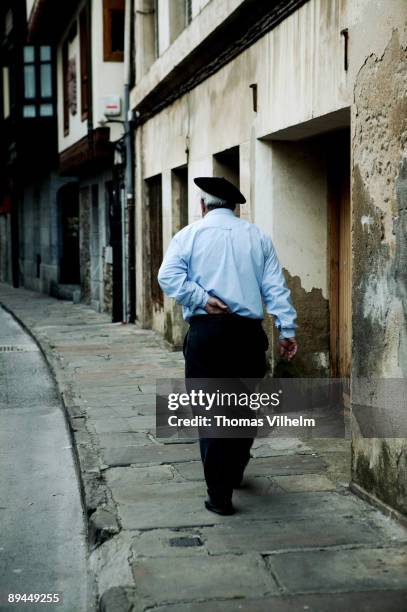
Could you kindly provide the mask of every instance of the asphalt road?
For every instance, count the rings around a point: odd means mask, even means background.
[[[60,402],[47,366],[36,345],[11,316],[0,308],[0,611],[48,610],[78,612],[92,610],[92,599],[87,577],[85,527],[70,440]],[[28,594],[59,594],[63,603],[8,603],[8,593]]]

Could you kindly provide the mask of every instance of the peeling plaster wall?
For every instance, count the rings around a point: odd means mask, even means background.
[[[171,312],[170,301],[165,300],[164,313],[153,313],[148,303],[148,282],[145,278],[149,257],[144,241],[146,200],[143,195],[143,181],[160,173],[163,179],[163,241],[165,249],[171,236],[168,215],[171,210],[171,197],[167,177],[171,169],[187,163],[189,168],[189,223],[200,217],[199,193],[193,182],[193,176],[213,175],[213,155],[230,147],[239,146],[240,158],[240,184],[249,202],[241,209],[241,216],[257,223],[277,241],[276,247],[289,277],[300,279],[297,295],[304,307],[319,294],[319,306],[314,311],[315,325],[324,328],[324,348],[320,342],[314,352],[316,373],[326,372],[329,364],[326,328],[328,312],[327,297],[327,273],[325,260],[318,261],[317,249],[326,252],[326,190],[323,157],[307,145],[291,144],[275,143],[275,175],[272,179],[272,163],[265,151],[272,146],[259,140],[287,126],[307,121],[315,115],[329,113],[350,105],[350,96],[343,64],[343,51],[340,31],[346,20],[344,0],[332,0],[329,11],[322,0],[312,0],[207,80],[156,115],[137,130],[138,155],[136,172],[139,240],[137,244],[138,313],[145,326],[151,325],[162,333],[171,328],[179,337],[182,328]],[[258,83],[258,113],[253,110],[251,83]],[[294,239],[292,217],[297,204],[301,205],[301,220],[296,223]],[[160,59],[145,80],[151,77],[160,64]],[[169,48],[166,53],[175,53],[175,46]],[[303,168],[302,177],[294,175]],[[317,62],[318,66],[310,67],[310,62]],[[311,345],[304,337],[308,351]],[[315,92],[325,92],[321,98]],[[273,333],[269,321],[269,336]],[[276,204],[272,214],[272,200]],[[139,91],[146,85],[142,81]]]
[[[106,199],[106,183],[112,180],[112,173],[109,169],[93,175],[89,175],[81,180],[79,185],[82,196],[80,208],[81,220],[85,223],[81,233],[81,266],[84,264],[83,273],[81,268],[81,277],[85,277],[83,288],[83,299],[96,310],[111,313],[113,296],[113,276],[112,263],[108,263],[111,246],[107,245],[109,232]],[[92,197],[92,187],[97,187],[97,205],[93,209]]]
[[[266,316],[265,328],[269,337],[271,365],[276,374],[327,376],[329,372],[329,339],[328,262],[327,251],[328,229],[327,214],[328,208],[326,146],[325,139],[318,137],[303,141],[289,142],[262,141],[257,144],[254,173],[256,177],[255,206],[252,219],[266,232],[271,235],[286,277],[298,315],[297,335],[301,350],[294,363],[288,369],[281,363],[276,363],[274,358],[277,336],[270,316]]]
[[[407,374],[407,335],[406,328],[407,306],[407,105],[407,35],[402,26],[390,35],[384,48],[366,58],[357,76],[354,91],[352,155],[353,159],[352,178],[353,233],[353,322],[352,373],[353,377],[352,404],[359,404],[357,377],[371,377],[372,393],[378,378],[405,378]],[[369,439],[361,437],[357,419],[353,415],[353,478],[356,483],[399,511],[407,514],[407,441],[402,439]]]

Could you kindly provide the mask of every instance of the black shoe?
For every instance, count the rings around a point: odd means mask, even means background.
[[[242,488],[243,478],[244,474],[242,473],[238,475],[236,475],[233,479],[233,489],[239,489],[241,486]]]
[[[228,502],[224,504],[220,505],[216,503],[209,497],[205,502],[205,506],[207,510],[216,513],[220,515],[224,515],[226,516],[235,514],[235,509],[232,504],[232,502]]]

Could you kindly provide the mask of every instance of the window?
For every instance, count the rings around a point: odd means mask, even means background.
[[[27,118],[44,117],[54,116],[54,108],[52,74],[52,52],[50,46],[26,46],[23,51],[24,73],[24,96],[23,117]]]
[[[89,97],[89,74],[88,55],[89,51],[88,36],[88,21],[86,9],[83,9],[79,17],[80,31],[80,67],[81,89],[81,115],[82,121],[88,117]]]
[[[124,0],[103,0],[103,28],[104,50],[104,61],[115,61],[122,62],[124,58],[124,45],[125,13]]]
[[[172,232],[173,235],[188,224],[188,170],[187,165],[173,170],[172,171]]]

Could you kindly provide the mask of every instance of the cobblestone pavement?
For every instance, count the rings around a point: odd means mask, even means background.
[[[108,317],[81,306],[0,284],[0,302],[16,316],[38,341],[57,380],[69,421],[78,460],[89,529],[89,567],[94,576],[101,610],[108,612],[152,610],[174,612],[243,612],[344,611],[401,611],[407,609],[407,533],[404,528],[352,494],[347,487],[350,451],[348,440],[309,440],[273,438],[256,442],[244,487],[233,496],[238,513],[231,517],[220,517],[204,510],[205,489],[196,443],[163,444],[154,437],[155,378],[183,376],[182,354],[168,351],[157,334],[131,325],[111,324]]]

